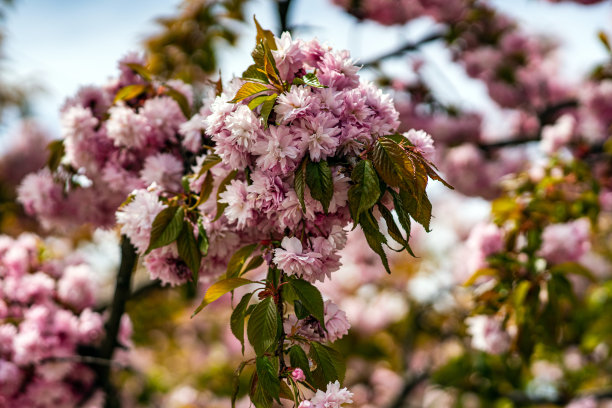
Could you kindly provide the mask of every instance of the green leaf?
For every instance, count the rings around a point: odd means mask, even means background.
[[[309,161],[308,157],[305,157],[300,165],[296,171],[294,181],[294,187],[303,211],[305,211],[305,207],[304,194],[306,183],[306,168]]]
[[[234,98],[228,102],[232,103],[236,103],[241,101],[245,99],[263,92],[270,91],[270,88],[263,84],[250,82],[245,82],[237,92]]]
[[[380,193],[379,178],[370,160],[363,160],[358,163],[353,170],[351,177],[355,184],[349,189],[348,194],[349,206],[352,217],[355,224],[359,223],[359,218],[360,214],[368,210],[374,206],[379,199]]]
[[[253,294],[254,293],[246,293],[242,298],[238,304],[233,311],[231,316],[230,323],[231,331],[240,342],[242,346],[242,353],[244,356],[244,328],[245,322],[246,310]]]
[[[278,377],[277,373],[273,365],[267,357],[263,356],[259,357],[259,355],[256,359],[256,370],[258,378],[259,386],[261,386],[270,397],[277,400],[279,399],[280,387],[280,381]]]
[[[184,219],[182,230],[177,240],[178,253],[180,257],[187,265],[192,272],[193,276],[193,282],[197,285],[200,266],[202,258],[194,233],[192,224],[188,221]]]
[[[315,387],[323,390],[329,382],[333,382],[340,379],[335,367],[334,362],[327,348],[316,342],[312,342],[310,345],[310,358],[316,363],[317,367],[312,373]]]
[[[127,66],[129,68],[148,82],[150,82],[152,78],[151,79],[151,74],[148,70],[147,68],[140,64],[134,63],[124,63],[123,65]]]
[[[413,164],[405,150],[396,142],[386,137],[381,137],[376,140],[372,155],[373,164],[383,181],[387,184],[393,187],[399,187],[406,184],[410,185],[415,182],[415,172]]]
[[[383,248],[382,244],[386,243],[386,239],[382,233],[378,229],[378,225],[373,216],[371,211],[366,211],[360,219],[360,225],[363,231],[368,244],[373,251],[379,255],[387,273],[391,273],[386,255]]]
[[[209,246],[209,240],[206,231],[202,225],[202,221],[201,217],[198,221],[198,247],[203,257],[206,257],[208,252]]]
[[[345,377],[346,371],[346,362],[344,356],[340,352],[333,348],[329,346],[323,345],[319,345],[327,350],[336,372],[339,382],[343,382]]]
[[[184,215],[184,211],[183,207],[171,206],[163,209],[156,217],[153,222],[149,244],[145,254],[147,254],[153,250],[167,245],[177,240],[183,228]]]
[[[257,355],[261,355],[272,346],[274,345],[277,332],[277,328],[278,322],[276,305],[271,297],[267,297],[256,306],[250,316],[247,327],[247,336]]]
[[[55,171],[60,166],[61,161],[65,154],[65,148],[63,140],[54,140],[48,144],[47,149],[49,152],[49,156],[47,160],[47,166],[51,171]]]
[[[300,300],[295,300],[294,303],[294,311],[297,318],[301,320],[306,318],[310,316],[310,312],[305,308]]]
[[[202,185],[201,190],[196,203],[191,208],[196,208],[203,203],[207,201],[211,194],[214,187],[214,179],[211,172],[207,172],[205,179]]]
[[[216,213],[214,221],[217,221],[223,214],[224,209],[228,206],[228,203],[219,203],[220,196],[226,189],[226,188],[230,183],[237,175],[237,170],[233,170],[223,179],[218,188],[216,198],[217,204]]]
[[[403,236],[398,226],[396,225],[395,220],[390,210],[388,210],[385,206],[380,203],[378,203],[377,207],[381,214],[387,225],[387,229],[390,237],[397,242],[401,244],[404,248],[408,245],[408,241]]]
[[[300,368],[304,372],[307,382],[312,383],[312,374],[311,374],[309,361],[307,356],[303,349],[298,345],[294,345],[289,349],[289,353],[290,363],[292,368]]]
[[[293,84],[298,85],[302,85],[302,84],[317,88],[327,88],[327,86],[322,85],[319,81],[317,77],[314,73],[307,73],[307,74],[300,78],[296,78],[293,80]]]
[[[250,280],[242,278],[230,278],[228,279],[224,279],[215,283],[208,288],[203,299],[201,303],[198,307],[194,312],[191,317],[195,316],[198,313],[205,307],[219,298],[225,294],[237,288],[249,284],[256,283]]]
[[[255,408],[273,408],[273,400],[268,394],[265,389],[258,380],[258,376],[255,374],[253,377],[253,381],[251,387],[251,402],[254,404]]]
[[[231,403],[232,408],[235,408],[236,399],[237,399],[239,392],[240,380],[240,376],[242,372],[247,364],[247,362],[246,361],[242,361],[239,366],[237,370],[234,372],[233,379],[233,390],[231,398]]]
[[[189,102],[184,94],[171,87],[167,85],[164,85],[165,87],[164,93],[173,99],[177,103],[186,119],[191,117],[191,110]]]
[[[242,79],[246,81],[262,83],[263,84],[269,84],[269,81],[267,77],[266,73],[259,69],[257,65],[253,64],[248,67],[242,74]]]
[[[314,162],[308,161],[306,168],[306,182],[310,190],[311,197],[321,202],[325,213],[327,213],[333,194],[333,180],[331,170],[327,162],[326,161]]]
[[[276,50],[277,48],[274,34],[269,30],[263,29],[254,16],[253,17],[256,27],[257,32],[256,37],[256,42],[258,43],[262,42],[271,50]]]
[[[267,95],[261,95],[254,98],[248,103],[248,107],[252,110],[256,109],[259,106],[270,96]]]
[[[265,101],[263,102],[261,111],[260,114],[265,129],[266,127],[267,129],[269,116],[275,104],[278,95],[277,94],[273,94],[266,97]]]
[[[245,274],[250,271],[255,269],[262,265],[264,261],[262,256],[258,254],[258,256],[251,258],[251,260],[244,266],[242,268],[240,272],[240,276],[244,275]]]
[[[400,195],[392,189],[388,190],[392,197],[394,205],[394,208],[398,216],[400,224],[406,233],[409,239],[411,228],[411,222],[409,214],[404,204],[401,199]]]
[[[291,279],[289,282],[303,306],[318,320],[322,327],[325,327],[324,316],[324,304],[322,296],[318,289],[310,283],[302,279]]]
[[[432,206],[427,195],[424,191],[421,196],[417,198],[407,190],[401,189],[399,194],[404,205],[405,210],[411,215],[414,220],[422,225],[428,233],[429,232],[430,223],[432,215]]]
[[[119,101],[129,100],[137,97],[148,89],[148,85],[140,84],[132,84],[134,85],[129,85],[122,87],[116,94],[113,103],[117,103]]]
[[[239,276],[242,268],[246,261],[251,255],[256,248],[257,248],[258,244],[250,244],[243,247],[236,251],[229,260],[226,272],[226,277],[229,278]]]
[[[196,179],[200,178],[203,175],[214,166],[219,163],[221,162],[221,157],[216,154],[208,154],[204,159],[202,163],[202,165],[197,175]]]

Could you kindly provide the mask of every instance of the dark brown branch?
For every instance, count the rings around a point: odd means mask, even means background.
[[[117,339],[120,327],[121,319],[125,311],[125,306],[130,296],[132,274],[137,260],[136,250],[127,237],[123,236],[121,243],[121,263],[118,271],[115,289],[109,318],[105,326],[105,331],[106,335],[101,345],[95,358],[105,360],[111,360],[115,349],[120,345]],[[111,370],[111,365],[96,365],[95,369],[97,376],[97,384],[104,391],[106,396],[105,403],[105,408],[116,408],[120,407],[120,401],[110,378]]]
[[[540,125],[538,131],[533,135],[517,135],[511,139],[490,143],[481,143],[477,146],[482,150],[488,152],[501,148],[521,145],[542,140],[541,139],[541,134],[544,126],[554,123],[561,111],[565,109],[574,108],[578,107],[578,101],[573,99],[554,104],[547,107],[538,114],[538,118]]]
[[[444,32],[434,32],[430,34],[417,41],[407,43],[395,50],[388,52],[362,64],[363,67],[373,67],[377,65],[384,60],[400,56],[408,52],[416,51],[423,45],[444,38],[445,34]]]
[[[279,36],[284,32],[291,32],[292,28],[289,24],[288,18],[292,0],[277,0],[277,6],[279,18],[280,30]]]

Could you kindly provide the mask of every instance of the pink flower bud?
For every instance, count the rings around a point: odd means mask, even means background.
[[[299,381],[305,381],[306,378],[304,373],[302,369],[298,368],[296,368],[292,371],[291,375],[294,380]]]

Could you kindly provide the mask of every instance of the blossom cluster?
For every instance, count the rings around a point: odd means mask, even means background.
[[[57,258],[43,244],[39,238],[31,234],[24,233],[17,238],[0,235],[0,406],[15,407],[41,407],[75,406],[85,398],[91,397],[94,391],[95,373],[81,358],[79,350],[98,346],[104,335],[103,316],[94,310],[96,293],[94,274],[90,267],[75,257]],[[125,346],[129,345],[130,327],[129,320],[123,319],[119,342]]]
[[[114,212],[132,190],[145,187],[155,182],[169,191],[178,191],[183,170],[182,150],[197,151],[201,142],[199,133],[194,133],[177,100],[184,99],[191,106],[193,97],[191,87],[179,81],[160,83],[142,78],[135,70],[144,64],[144,60],[136,54],[130,54],[119,62],[120,75],[103,86],[86,86],[81,88],[74,97],[68,99],[61,110],[61,140],[52,145],[55,165],[27,176],[19,188],[19,200],[29,214],[36,215],[45,227],[63,229],[88,223],[94,226],[109,227],[115,224]]]

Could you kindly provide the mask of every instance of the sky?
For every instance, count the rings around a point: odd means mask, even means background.
[[[104,0],[18,0],[7,16],[7,36],[5,52],[9,59],[6,72],[15,80],[34,81],[46,90],[33,100],[33,110],[36,118],[55,135],[59,134],[58,110],[65,98],[75,93],[79,86],[89,84],[101,84],[116,73],[116,61],[131,50],[138,50],[143,39],[158,29],[154,22],[156,17],[173,14],[180,0]],[[612,31],[611,19],[612,11],[610,0],[595,6],[584,7],[570,3],[552,5],[541,0],[493,0],[494,5],[523,22],[527,30],[540,33],[549,33],[559,38],[564,45],[561,57],[562,70],[569,80],[587,71],[590,66],[606,57],[603,49],[596,40],[597,31],[603,29]],[[374,23],[364,23],[358,26],[355,20],[326,0],[294,0],[291,18],[292,24],[301,27],[296,34],[304,38],[316,37],[338,48],[347,48],[361,62],[393,49],[410,38],[416,40],[428,33],[433,27],[430,21],[420,20],[407,26],[397,27],[384,27]],[[488,108],[488,98],[482,85],[466,78],[461,69],[451,65],[447,54],[441,46],[433,44],[424,48],[422,55],[430,62],[427,74],[442,98],[468,108]],[[240,74],[249,63],[254,34],[251,24],[244,24],[244,33],[237,48],[224,48],[221,53],[221,69],[225,78]],[[248,6],[246,16],[255,14],[264,27],[275,28],[277,24],[273,0],[252,0]],[[390,73],[405,74],[406,60],[400,57],[386,66]],[[4,126],[0,131],[0,149],[7,138],[1,134],[11,132]]]

